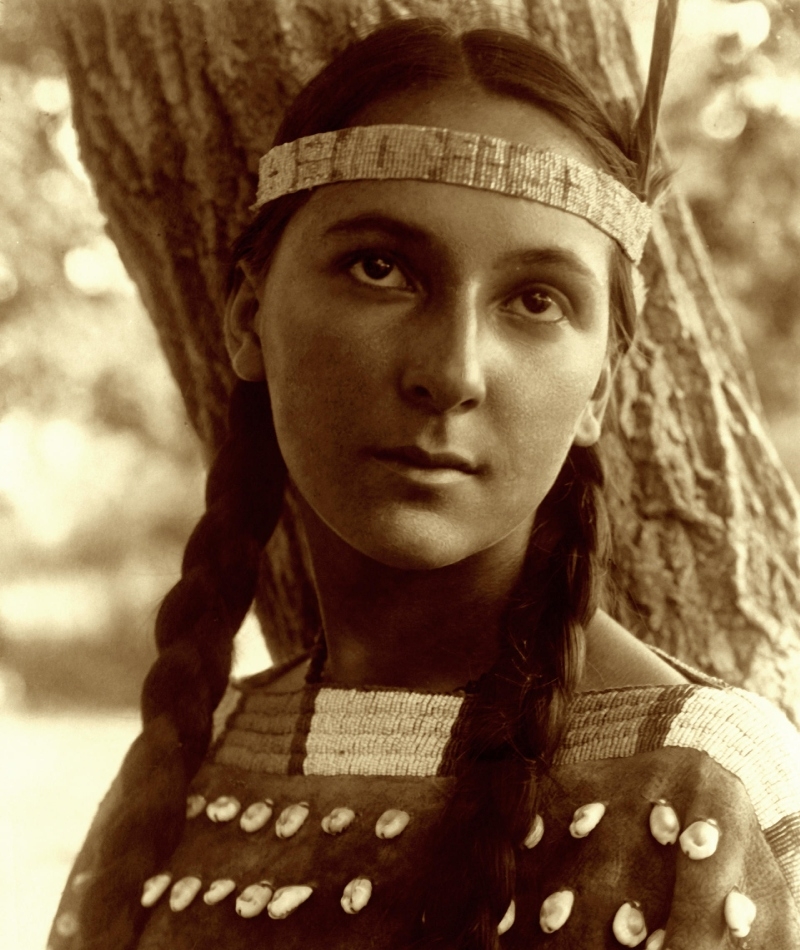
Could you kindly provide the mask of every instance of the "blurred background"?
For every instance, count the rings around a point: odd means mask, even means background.
[[[159,600],[178,575],[182,547],[202,508],[203,474],[200,453],[149,321],[110,241],[79,157],[64,72],[30,0],[8,0],[0,9],[0,293],[0,755],[5,775],[0,795],[0,946],[20,950],[41,950],[66,875],[96,806],[138,727],[136,707],[141,680],[152,658],[151,627]],[[662,122],[679,186],[687,196],[714,262],[721,289],[746,339],[774,442],[796,484],[800,484],[800,8],[773,0],[683,0]],[[634,35],[644,62],[648,57],[655,0],[629,0]],[[249,672],[269,663],[251,623],[239,643],[239,671]]]

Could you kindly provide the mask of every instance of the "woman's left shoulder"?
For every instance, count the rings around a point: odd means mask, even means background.
[[[615,932],[643,914],[649,930],[661,931],[653,945],[692,947],[700,950],[728,946],[731,935],[745,937],[754,950],[793,950],[800,945],[800,736],[785,716],[764,698],[700,675],[696,679],[687,668],[686,682],[672,685],[655,684],[621,687],[580,694],[575,701],[568,731],[556,757],[545,821],[551,827],[548,858],[556,863],[558,886],[577,894],[594,895],[573,925],[577,935],[595,938],[592,921],[614,919]],[[586,811],[603,817],[586,841],[571,843],[572,827]]]

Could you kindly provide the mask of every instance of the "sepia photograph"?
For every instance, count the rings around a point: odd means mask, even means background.
[[[0,0],[0,669],[0,946],[12,950],[725,950],[799,950],[800,934],[800,6],[791,0]]]

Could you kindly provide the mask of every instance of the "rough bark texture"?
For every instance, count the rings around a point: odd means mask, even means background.
[[[300,87],[339,49],[383,20],[406,15],[440,15],[462,27],[491,24],[545,38],[588,78],[603,99],[635,101],[642,88],[626,24],[615,0],[62,0],[54,6],[71,81],[82,153],[123,259],[138,285],[197,430],[211,453],[223,433],[225,396],[232,381],[220,330],[228,245],[246,221],[255,190],[257,158],[268,148],[283,109]],[[639,635],[715,674],[761,692],[800,716],[800,552],[797,496],[764,433],[759,404],[740,339],[715,290],[703,250],[680,198],[667,197],[642,264],[648,290],[640,335],[618,378],[619,432],[605,437],[618,551],[614,579],[624,593],[623,618]],[[264,562],[260,603],[269,646],[276,659],[292,655],[307,638],[316,614],[290,506]]]

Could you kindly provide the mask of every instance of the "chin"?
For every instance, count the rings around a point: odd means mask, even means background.
[[[342,538],[362,554],[388,567],[403,570],[433,570],[446,567],[464,560],[486,546],[451,524],[437,523],[440,519],[415,519],[410,523],[374,524],[369,532],[357,532],[356,536]]]

